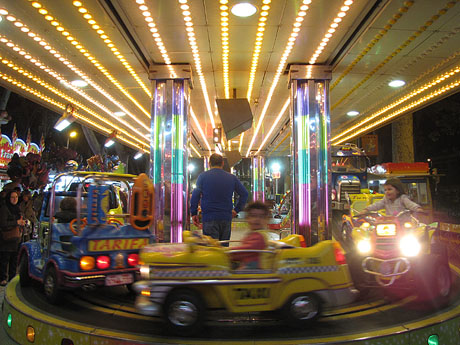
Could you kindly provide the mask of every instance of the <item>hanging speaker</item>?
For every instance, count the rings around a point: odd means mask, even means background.
[[[248,100],[245,98],[235,98],[231,99],[216,99],[219,114],[221,119],[222,127],[226,136],[226,140],[230,140],[245,131],[251,128],[253,120],[253,117]]]
[[[230,168],[236,165],[237,163],[241,161],[242,157],[239,151],[225,151],[225,156],[227,159],[227,160],[229,167]]]

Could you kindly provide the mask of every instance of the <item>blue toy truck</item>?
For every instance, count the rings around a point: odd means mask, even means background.
[[[360,194],[362,188],[368,188],[367,183],[367,176],[368,158],[364,151],[353,144],[343,144],[345,145],[332,146],[331,153],[332,187],[333,185],[331,197],[333,210],[346,210],[349,206],[346,198],[346,194]]]
[[[22,244],[19,253],[19,264],[20,286],[27,286],[35,279],[43,284],[45,296],[50,303],[57,303],[60,299],[62,290],[79,288],[90,289],[102,286],[131,285],[138,277],[138,252],[144,245],[153,242],[151,227],[153,220],[153,186],[144,173],[139,176],[120,174],[93,172],[69,172],[57,176],[44,198],[39,219],[38,237]],[[59,209],[60,204],[64,198],[76,198],[75,218],[66,223],[59,223],[55,216]],[[138,223],[140,217],[143,221]]]

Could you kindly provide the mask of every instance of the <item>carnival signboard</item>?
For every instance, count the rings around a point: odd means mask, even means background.
[[[6,135],[2,134],[0,142],[0,169],[7,169],[9,163],[13,155],[17,153],[20,157],[25,156],[29,153],[40,154],[40,149],[38,145],[34,143],[26,143],[21,139],[16,138],[14,142]]]

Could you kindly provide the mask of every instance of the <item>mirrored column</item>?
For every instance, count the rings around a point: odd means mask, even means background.
[[[265,160],[263,156],[253,156],[252,159],[252,189],[253,201],[260,201],[265,202],[265,179],[264,181],[265,175]]]
[[[151,140],[150,173],[155,189],[155,233],[159,242],[182,242],[182,231],[188,227],[187,211],[189,191],[187,173],[190,135],[189,128],[189,106],[191,82],[191,70],[189,65],[180,66],[174,65],[176,73],[172,74],[170,69],[166,66],[155,66],[151,68],[149,77],[153,82],[153,97],[151,115]]]
[[[329,82],[331,78],[331,68],[327,66],[301,65],[291,65],[290,70],[291,102],[292,108],[291,115],[292,137],[291,141],[292,207],[292,226],[293,232],[303,235],[308,245],[314,244],[319,241],[331,238],[331,229],[330,225],[331,213],[329,193],[330,169],[330,125]]]

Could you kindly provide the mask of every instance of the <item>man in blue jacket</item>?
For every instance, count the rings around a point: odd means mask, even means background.
[[[239,212],[243,209],[248,197],[248,193],[237,177],[223,170],[224,161],[221,155],[215,153],[210,156],[210,170],[201,173],[198,177],[196,185],[191,198],[191,212],[193,223],[199,227],[198,210],[198,205],[201,199],[201,205],[203,229],[203,234],[222,241],[230,240],[232,218],[236,217]],[[235,191],[240,197],[237,204],[234,208],[232,198]]]

